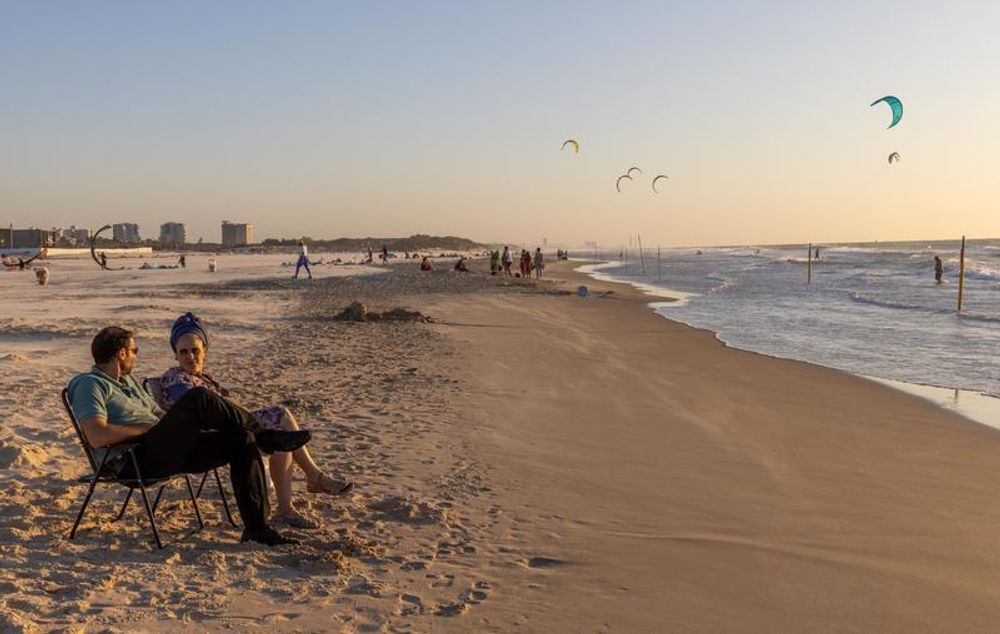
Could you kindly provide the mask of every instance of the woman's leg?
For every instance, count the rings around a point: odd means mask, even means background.
[[[314,482],[323,474],[314,461],[306,448],[302,447],[291,454],[294,461],[304,472],[308,481]],[[297,422],[291,412],[285,407],[281,421],[281,428],[287,431],[300,429]],[[289,463],[289,482],[290,476],[291,463]]]
[[[292,496],[292,454],[287,452],[276,452],[269,457],[269,469],[275,488],[277,504],[277,513],[282,514],[293,511]]]

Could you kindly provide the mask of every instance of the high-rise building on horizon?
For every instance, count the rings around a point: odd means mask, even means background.
[[[170,222],[160,225],[160,234],[159,241],[163,244],[170,244],[181,245],[186,243],[186,231],[184,223]]]
[[[247,223],[231,223],[228,221],[222,221],[222,246],[245,246],[253,243],[253,228],[251,224]]]
[[[112,225],[113,237],[114,241],[127,242],[140,242],[139,229],[138,225],[133,223],[118,223]]]
[[[79,244],[88,244],[92,236],[92,230],[85,228],[80,228],[72,224],[68,229],[64,231],[64,237]]]
[[[51,232],[47,230],[32,227],[25,229],[10,229],[10,243],[6,246],[16,248],[42,248],[50,245],[51,241]]]

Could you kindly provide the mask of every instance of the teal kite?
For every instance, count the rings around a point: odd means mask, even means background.
[[[886,96],[873,102],[869,106],[874,106],[879,103],[884,101],[889,105],[892,111],[892,121],[888,128],[891,128],[898,124],[902,117],[903,113],[903,106],[900,100],[896,96]]]

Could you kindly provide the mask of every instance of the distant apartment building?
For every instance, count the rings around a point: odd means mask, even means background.
[[[139,229],[137,224],[129,223],[120,223],[112,225],[113,237],[114,241],[127,242],[140,242]]]
[[[13,232],[13,228],[0,228],[0,248],[11,248],[11,241]]]
[[[64,230],[64,237],[70,241],[79,244],[89,244],[93,232],[89,229],[83,228],[79,228],[74,225]]]
[[[51,243],[51,231],[35,228],[28,229],[20,229],[6,230],[10,235],[8,248],[41,248],[47,246]]]
[[[251,224],[243,223],[231,223],[228,221],[223,221],[222,226],[222,242],[223,246],[245,246],[253,243],[253,228]]]
[[[160,236],[159,241],[163,244],[184,244],[186,241],[186,229],[183,223],[170,222],[160,225]]]

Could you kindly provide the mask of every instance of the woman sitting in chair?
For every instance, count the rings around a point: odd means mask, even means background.
[[[172,327],[170,341],[179,365],[165,372],[154,395],[160,406],[167,410],[186,392],[195,387],[203,387],[226,398],[230,394],[210,375],[203,371],[209,339],[200,320],[193,314],[189,312],[177,318]],[[297,528],[318,528],[319,523],[295,509],[292,502],[292,467],[295,463],[305,472],[308,492],[341,495],[348,493],[353,487],[353,483],[332,478],[323,473],[313,460],[307,448],[303,446],[293,452],[276,452],[269,457],[269,468],[276,492],[277,508],[271,520],[280,521]],[[290,411],[285,406],[276,405],[250,412],[267,429],[291,431],[299,429],[297,422]]]

